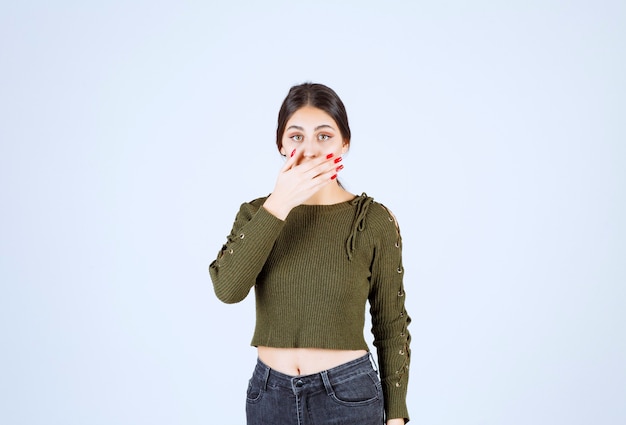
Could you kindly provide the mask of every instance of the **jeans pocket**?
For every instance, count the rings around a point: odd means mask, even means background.
[[[369,372],[356,375],[344,380],[337,382],[331,384],[333,391],[330,397],[337,403],[348,406],[368,405],[382,399],[382,389],[380,381],[375,372]]]
[[[263,393],[263,389],[261,386],[259,381],[254,378],[250,379],[246,395],[246,401],[250,403],[255,403],[261,400]]]

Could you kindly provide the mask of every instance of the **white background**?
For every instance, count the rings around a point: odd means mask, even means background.
[[[223,305],[215,298],[207,270],[230,229],[240,203],[271,192],[281,160],[273,142],[278,109],[290,86],[305,81],[323,82],[338,91],[348,110],[354,137],[341,179],[352,193],[366,192],[393,210],[402,226],[406,272],[407,308],[412,317],[413,350],[409,407],[414,424],[626,424],[626,129],[626,4],[622,1],[509,0],[505,1],[267,2],[147,1],[78,2],[6,1],[0,6],[0,280],[0,423],[13,425],[186,424],[244,424],[244,394],[257,354],[249,345],[254,323],[252,296],[238,305]]]

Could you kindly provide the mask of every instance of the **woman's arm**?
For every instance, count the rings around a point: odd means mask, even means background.
[[[332,176],[336,174],[336,164],[331,154],[300,163],[304,158],[304,149],[294,149],[279,173],[274,190],[268,198],[242,204],[228,239],[209,268],[215,291],[219,299],[227,303],[239,302],[247,296],[270,253],[274,243],[284,225],[284,221],[292,209],[307,200],[321,189],[333,181]]]
[[[410,335],[407,328],[411,320],[405,309],[405,293],[403,283],[404,268],[402,264],[401,241],[400,233],[395,218],[386,208],[378,203],[369,208],[368,227],[374,232],[376,240],[375,254],[372,266],[371,286],[369,298],[372,321],[372,331],[374,335],[374,344],[377,349],[385,402],[386,417],[391,418],[387,424],[403,423],[409,419],[406,398],[409,373],[410,351]]]
[[[261,271],[270,253],[276,239],[285,223],[261,207],[262,200],[258,200],[251,203],[243,203],[236,217],[232,230],[218,255],[216,260],[211,263],[209,270],[217,298],[226,303],[235,303],[244,299],[255,284],[257,276]]]

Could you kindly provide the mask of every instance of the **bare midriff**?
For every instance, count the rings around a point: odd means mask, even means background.
[[[293,376],[308,375],[327,370],[363,356],[368,352],[364,350],[338,350],[311,348],[281,348],[258,346],[258,356],[261,361],[272,369],[285,374]]]

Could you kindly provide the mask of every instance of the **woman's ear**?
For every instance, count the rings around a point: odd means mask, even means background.
[[[279,151],[282,156],[286,156],[285,150],[284,147],[281,147],[279,150]]]
[[[342,147],[342,154],[345,154],[349,149],[349,142],[345,143],[344,143]]]

